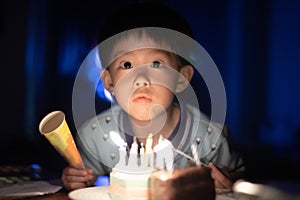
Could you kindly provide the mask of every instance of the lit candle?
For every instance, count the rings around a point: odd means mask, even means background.
[[[120,166],[120,168],[124,168],[126,165],[126,156],[127,158],[126,146],[120,146],[119,149],[119,161],[117,165],[119,169]]]
[[[146,154],[150,152],[152,152],[153,137],[152,133],[150,133],[147,138],[146,141]]]
[[[128,161],[128,167],[132,168],[132,169],[137,167],[138,163],[138,158],[137,160],[138,152],[138,145],[136,139],[136,137],[134,137],[134,140],[132,144],[130,149],[130,153]]]
[[[138,146],[137,141],[135,136],[134,139],[134,140],[131,146],[130,153],[137,154],[138,152]]]
[[[145,149],[143,143],[141,143],[140,154],[140,165],[142,169],[146,168],[148,165],[148,163],[146,161]]]
[[[145,149],[143,143],[141,143],[140,154],[143,155],[145,154]]]
[[[158,144],[154,147],[154,151],[156,155],[156,158],[155,167],[159,169],[163,169],[165,168],[169,171],[173,171],[174,154],[173,150],[173,146],[171,142],[169,140],[165,139],[161,136],[160,136]]]
[[[198,154],[197,148],[195,144],[192,144],[191,147],[193,158],[193,159],[197,166],[200,166],[201,164]]]
[[[150,133],[147,138],[146,141],[146,160],[148,161],[147,165],[150,167],[153,167],[154,163],[154,154],[152,148],[153,141],[153,137],[152,133]]]
[[[118,169],[123,169],[125,168],[127,163],[126,164],[127,156],[127,152],[126,150],[127,144],[120,135],[119,133],[112,131],[110,131],[109,135],[114,144],[116,144],[119,148],[119,161],[116,165],[115,168]]]
[[[154,153],[152,149],[151,149],[149,153],[147,154],[148,156],[148,167],[153,168],[154,166]]]

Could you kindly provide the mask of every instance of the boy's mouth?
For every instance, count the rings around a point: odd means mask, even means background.
[[[133,102],[136,103],[148,103],[152,101],[153,100],[145,95],[138,95],[138,96],[133,98]]]

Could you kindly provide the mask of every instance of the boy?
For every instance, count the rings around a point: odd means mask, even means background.
[[[101,78],[106,89],[111,93],[118,105],[114,105],[111,109],[102,113],[85,123],[79,131],[78,146],[87,169],[77,169],[70,166],[63,169],[62,180],[66,189],[72,190],[93,185],[98,175],[108,174],[113,166],[118,162],[118,156],[117,145],[112,144],[108,133],[112,131],[117,132],[127,143],[129,148],[135,136],[139,145],[144,144],[148,134],[153,133],[153,146],[157,143],[160,136],[169,139],[175,148],[191,155],[190,145],[196,143],[199,156],[203,162],[211,166],[211,174],[217,188],[231,188],[233,183],[236,179],[235,175],[243,170],[243,164],[241,159],[231,154],[227,139],[226,129],[216,123],[211,124],[205,115],[201,113],[197,106],[189,103],[191,99],[195,99],[192,92],[181,95],[186,90],[192,90],[189,85],[194,73],[194,67],[179,54],[188,51],[176,40],[179,36],[177,31],[192,36],[192,32],[186,22],[176,13],[163,6],[148,4],[127,7],[117,11],[117,15],[113,16],[109,22],[101,39],[102,43],[99,48],[103,69],[101,73]],[[175,167],[185,167],[188,163],[188,159],[178,154],[175,158],[174,163]],[[172,40],[173,32],[177,36]]]

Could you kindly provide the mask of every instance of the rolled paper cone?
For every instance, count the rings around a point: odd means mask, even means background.
[[[53,111],[44,117],[41,121],[39,125],[39,129],[40,133],[46,137],[47,139],[52,145],[60,154],[62,156],[67,160],[70,165],[76,168],[84,168],[84,165],[81,157],[79,153],[67,123],[65,119],[65,114],[61,111]]]

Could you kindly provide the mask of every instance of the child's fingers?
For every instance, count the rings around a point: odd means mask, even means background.
[[[86,176],[88,174],[87,170],[83,169],[78,169],[71,167],[66,167],[65,169],[64,167],[63,174],[64,174],[68,176]]]
[[[75,189],[85,188],[86,186],[86,184],[81,182],[66,182],[65,184],[64,182],[64,186],[68,191],[77,190]]]
[[[92,169],[88,167],[86,169],[87,174],[91,174],[90,175],[94,174]]]
[[[91,180],[93,179],[93,175],[91,174],[92,170],[86,170],[78,169],[70,167],[65,167],[62,174],[62,181],[64,185],[64,187],[68,190],[72,190],[86,187]]]
[[[220,188],[225,189],[223,188],[230,189],[231,189],[232,185],[232,181],[225,176],[213,163],[209,163],[209,165],[211,168],[211,175],[215,182],[215,184],[216,188]]]
[[[89,181],[94,177],[91,175],[88,175],[84,176],[66,176],[65,179],[67,182],[85,182]]]

